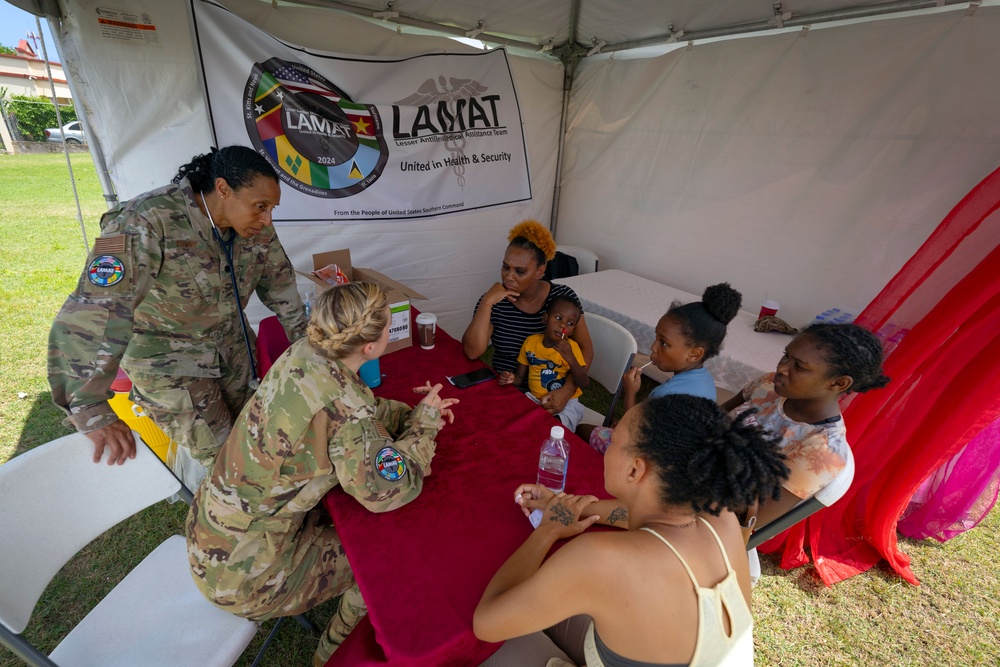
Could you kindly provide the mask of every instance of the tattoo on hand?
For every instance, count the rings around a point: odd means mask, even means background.
[[[551,508],[553,514],[550,518],[550,521],[557,521],[565,526],[571,525],[575,520],[572,512],[566,507],[562,505],[556,505]]]
[[[608,525],[614,525],[622,521],[627,522],[628,520],[628,510],[624,507],[616,507],[610,514],[608,518]]]

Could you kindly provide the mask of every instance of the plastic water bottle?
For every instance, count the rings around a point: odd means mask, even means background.
[[[537,483],[546,487],[556,493],[564,491],[568,467],[569,451],[570,447],[568,442],[564,439],[565,432],[562,426],[552,426],[549,438],[543,443],[540,454],[538,468]]]
[[[312,303],[315,299],[315,291],[311,288],[306,288],[303,298],[305,318],[308,323],[311,315]]]

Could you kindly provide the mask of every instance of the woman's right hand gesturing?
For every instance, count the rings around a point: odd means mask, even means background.
[[[424,386],[413,388],[414,393],[425,394],[419,403],[424,404],[430,407],[436,408],[440,411],[441,421],[439,425],[439,429],[444,427],[446,423],[450,424],[454,422],[454,415],[450,407],[459,403],[461,399],[453,398],[442,398],[439,393],[443,386],[440,382],[432,386],[427,381]]]

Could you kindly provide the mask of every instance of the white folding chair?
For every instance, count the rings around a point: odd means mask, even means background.
[[[577,261],[579,274],[595,273],[598,269],[598,256],[593,252],[585,248],[573,246],[558,245],[557,250],[567,255],[573,256]]]
[[[855,464],[853,455],[848,447],[847,454],[847,461],[844,468],[835,478],[812,497],[801,501],[784,514],[770,522],[756,529],[752,534],[747,544],[748,551],[755,548],[764,542],[772,538],[816,512],[833,504],[845,495],[852,483],[855,472]]]
[[[609,425],[613,418],[615,407],[621,395],[623,374],[630,367],[638,348],[636,341],[630,332],[617,322],[599,315],[588,313],[584,318],[594,346],[594,361],[588,369],[588,376],[601,384],[614,394],[606,416],[586,407],[584,411],[583,423]]]
[[[47,658],[21,636],[44,589],[65,563],[92,540],[131,515],[182,490],[180,483],[133,431],[137,444],[136,457],[120,466],[92,462],[93,444],[82,434],[68,435],[26,452],[0,466],[0,614],[0,642],[31,666],[174,667],[179,665],[230,666],[237,660],[257,631],[258,624],[225,612],[208,602],[194,584],[189,567],[185,537],[176,534],[159,545],[77,624]]]

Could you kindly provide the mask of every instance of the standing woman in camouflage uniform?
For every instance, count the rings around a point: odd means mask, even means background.
[[[197,487],[251,392],[254,339],[242,313],[253,291],[280,318],[291,339],[302,336],[305,326],[304,309],[295,286],[294,270],[271,224],[271,212],[281,199],[278,178],[266,160],[248,147],[232,146],[196,157],[180,168],[171,185],[141,195],[103,214],[100,231],[77,287],[58,314],[50,333],[48,373],[54,402],[68,414],[67,422],[95,442],[95,463],[110,449],[109,465],[135,456],[135,443],[129,427],[117,417],[107,402],[120,362],[133,382],[132,397],[173,440],[167,462],[190,489]]]
[[[354,283],[331,288],[317,299],[306,339],[298,341],[272,366],[218,454],[213,469],[197,491],[186,522],[189,558],[196,583],[210,601],[233,614],[256,620],[299,614],[342,593],[340,606],[323,635],[314,660],[321,666],[367,611],[338,536],[320,500],[337,484],[372,512],[386,512],[407,504],[418,495],[435,451],[435,436],[454,416],[449,408],[459,401],[438,396],[441,384],[414,389],[426,394],[414,409],[400,402],[376,398],[357,376],[360,365],[381,355],[388,342],[390,315],[386,294],[376,284]]]

